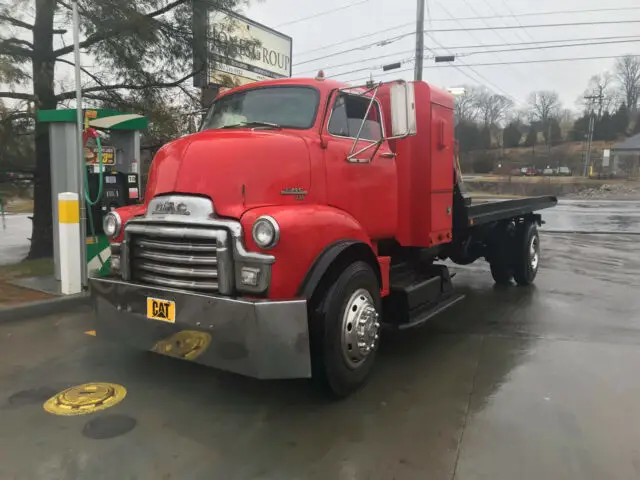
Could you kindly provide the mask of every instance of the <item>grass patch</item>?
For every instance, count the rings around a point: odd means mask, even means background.
[[[54,270],[54,266],[53,259],[47,257],[46,259],[26,260],[20,263],[11,265],[0,266],[0,282],[4,281],[6,282],[14,279],[26,277],[33,277],[49,275],[53,274]]]
[[[9,282],[18,278],[43,276],[53,274],[54,266],[52,259],[39,259],[35,260],[26,260],[20,263],[12,265],[0,266],[0,307],[6,307],[11,305],[22,304],[51,298],[51,295],[13,285]]]
[[[5,202],[4,208],[6,213],[16,214],[21,213],[33,213],[33,200],[24,198],[15,198]]]

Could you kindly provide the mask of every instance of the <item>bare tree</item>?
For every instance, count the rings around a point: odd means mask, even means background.
[[[529,115],[531,120],[537,120],[544,124],[552,117],[557,117],[561,107],[561,104],[558,93],[554,91],[537,91],[531,93],[528,100],[529,108]]]
[[[472,86],[463,86],[464,90],[464,94],[455,97],[454,113],[456,124],[463,122],[473,122],[477,120],[478,113],[477,106],[477,88]]]
[[[585,109],[592,107],[596,107],[594,109],[597,113],[599,119],[604,112],[611,111],[611,109],[616,107],[618,93],[615,88],[615,76],[608,72],[594,75],[590,79],[587,88],[578,103]]]
[[[502,120],[506,118],[507,114],[513,107],[513,101],[502,95],[492,93],[484,88],[479,94],[477,98],[477,107],[479,114],[479,116],[485,126],[497,125]]]
[[[617,60],[616,65],[616,72],[625,101],[626,105],[630,112],[635,112],[638,106],[638,102],[640,95],[640,56],[628,55]]]

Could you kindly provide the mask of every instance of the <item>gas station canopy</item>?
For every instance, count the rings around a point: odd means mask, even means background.
[[[96,112],[95,117],[90,120],[89,124],[94,128],[116,130],[136,130],[140,131],[148,128],[148,119],[142,115],[132,114],[123,114],[117,110],[105,109],[86,109],[85,111]],[[57,109],[53,110],[38,110],[38,120],[43,123],[72,123],[76,122],[76,109]]]

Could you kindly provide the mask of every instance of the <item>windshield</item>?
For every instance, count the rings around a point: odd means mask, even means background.
[[[311,128],[315,120],[319,98],[319,93],[312,87],[290,87],[278,86],[252,89],[224,96],[215,102],[210,109],[202,126],[202,130],[226,128],[236,126],[240,127],[253,124],[265,124],[284,128],[305,129]]]

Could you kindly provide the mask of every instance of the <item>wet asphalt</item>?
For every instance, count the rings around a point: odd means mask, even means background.
[[[543,261],[534,288],[495,288],[484,262],[456,269],[455,285],[467,295],[465,300],[421,329],[385,337],[371,383],[353,396],[340,402],[328,402],[307,380],[258,382],[149,353],[131,351],[83,333],[94,328],[91,313],[87,311],[1,325],[0,335],[0,479],[319,479],[326,480],[395,479],[486,479],[490,480],[561,479],[639,479],[640,469],[640,236],[550,233],[597,225],[603,219],[580,210],[578,214],[595,220],[557,217],[542,237]],[[114,382],[127,388],[127,397],[115,407],[91,415],[68,417],[51,415],[43,410],[42,403],[57,391],[86,382]],[[636,217],[627,231],[640,230],[636,210],[610,203],[607,229],[616,227],[615,215]],[[111,438],[101,438],[94,431],[108,428]],[[568,211],[583,208],[571,203],[561,206]],[[124,418],[128,427],[117,432]],[[106,425],[94,426],[103,418]]]

